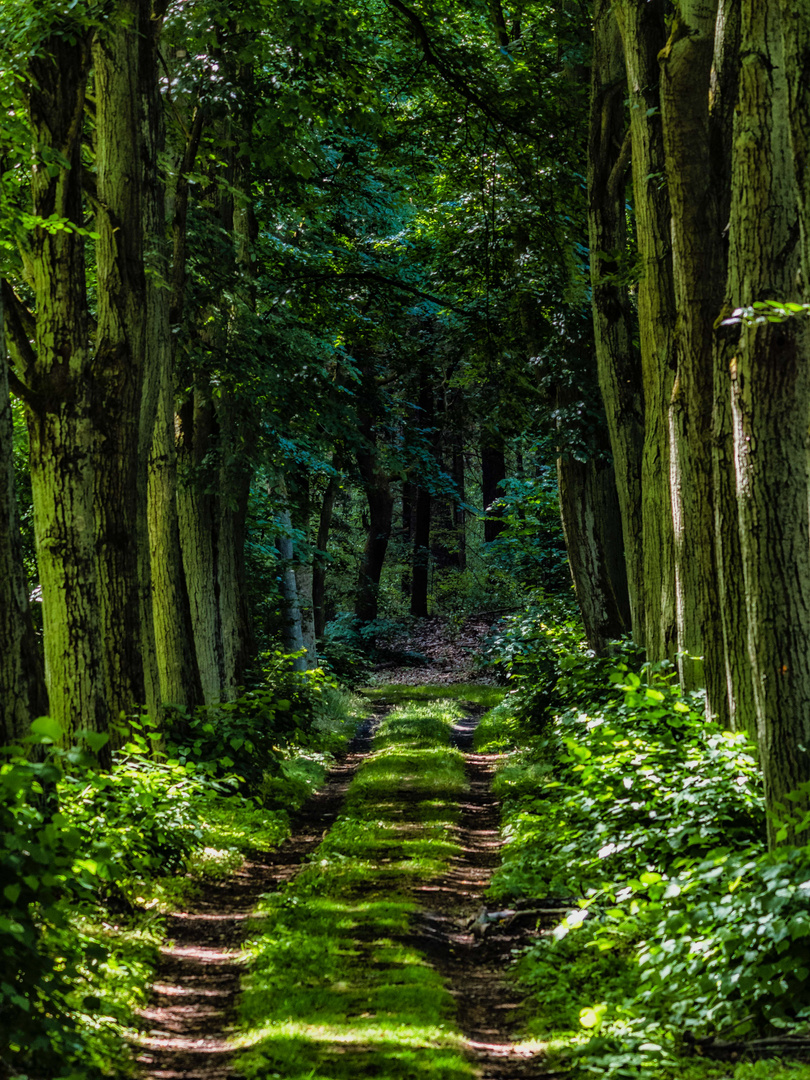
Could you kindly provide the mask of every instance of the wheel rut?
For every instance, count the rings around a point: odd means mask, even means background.
[[[454,727],[454,743],[464,754],[469,786],[456,833],[461,850],[443,878],[414,890],[423,910],[414,922],[413,943],[423,950],[445,977],[457,1004],[457,1023],[465,1037],[467,1050],[481,1080],[526,1080],[552,1077],[536,1050],[518,1037],[524,995],[516,985],[503,977],[511,961],[513,950],[536,936],[535,919],[514,918],[506,925],[490,922],[482,899],[500,862],[500,805],[492,791],[492,780],[502,755],[472,752],[474,733],[483,710],[474,710]]]
[[[161,960],[148,1005],[139,1012],[141,1031],[134,1047],[143,1080],[240,1080],[233,1067],[234,1051],[228,1038],[243,969],[239,948],[251,932],[256,907],[262,894],[280,888],[293,878],[309,855],[315,850],[338,815],[353,776],[369,752],[378,714],[364,721],[346,753],[329,772],[324,785],[293,818],[290,836],[273,852],[259,853],[227,881],[207,883],[203,895],[186,911],[173,913],[167,920],[168,942],[161,950]]]

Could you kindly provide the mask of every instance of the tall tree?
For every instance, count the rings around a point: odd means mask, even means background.
[[[95,461],[98,449],[85,271],[82,175],[82,137],[87,81],[91,63],[91,27],[67,24],[37,44],[29,66],[28,112],[37,155],[33,168],[32,201],[36,223],[23,256],[36,300],[36,342],[32,353],[20,318],[14,348],[19,385],[27,407],[38,566],[42,593],[46,664],[51,714],[71,739],[81,726],[100,733],[108,730],[109,710],[100,617],[100,591],[97,574],[95,512]]]
[[[588,167],[588,198],[590,265],[595,345],[599,381],[608,424],[622,524],[632,632],[639,644],[645,642],[645,626],[642,461],[644,441],[644,403],[640,360],[635,340],[635,329],[627,281],[629,245],[625,183],[631,155],[631,132],[625,115],[626,77],[623,49],[616,16],[611,0],[597,0],[594,10],[594,46],[592,59]]]
[[[749,661],[752,667],[760,751],[768,806],[776,809],[790,792],[805,791],[810,777],[810,562],[807,437],[810,420],[810,370],[807,363],[810,335],[805,322],[743,324],[729,373],[732,407],[742,561],[747,599]],[[779,5],[746,0],[742,5],[741,71],[734,132],[729,267],[729,302],[739,308],[756,299],[805,300],[796,283],[803,256],[798,243],[796,185],[791,126],[800,155],[804,115],[792,126]],[[810,804],[805,793],[793,809],[807,809]],[[790,837],[804,843],[808,835],[806,830]],[[773,819],[769,826],[772,843],[776,838]]]
[[[13,423],[8,380],[8,360],[6,355],[3,310],[3,294],[0,290],[0,744],[9,745],[25,734],[32,719],[47,713],[48,703],[39,648],[29,607],[27,579],[22,559],[13,464]]]
[[[675,594],[674,532],[670,505],[670,448],[667,413],[673,387],[675,360],[673,335],[674,317],[674,291],[672,273],[669,200],[665,179],[666,166],[661,121],[658,54],[666,42],[666,4],[661,0],[618,0],[615,10],[622,36],[626,66],[632,147],[633,205],[637,233],[639,270],[638,303],[639,336],[644,407],[644,443],[642,459],[641,508],[642,513],[645,647],[649,661],[673,659],[677,646]]]

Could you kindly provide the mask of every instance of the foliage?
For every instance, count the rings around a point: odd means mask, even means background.
[[[569,630],[548,628],[534,637],[525,626],[522,634],[499,640],[513,671],[530,670],[543,689],[546,712],[540,724],[519,707],[526,701],[518,691],[489,717],[480,744],[502,747],[533,732],[526,746],[509,754],[498,775],[496,788],[504,801],[505,857],[490,891],[495,899],[553,896],[571,899],[569,912],[552,934],[541,938],[521,956],[518,971],[543,1005],[539,1022],[546,1030],[567,1032],[581,1071],[629,1078],[643,1065],[662,1076],[679,1075],[681,1053],[702,1038],[759,1036],[779,1030],[802,1031],[810,1019],[804,1003],[810,981],[810,849],[785,846],[772,854],[765,851],[765,819],[759,769],[746,737],[719,729],[705,720],[701,696],[682,693],[668,664],[636,668],[632,647],[600,660],[570,649]],[[515,699],[518,715],[507,710]]]
[[[129,1059],[121,1044],[154,969],[161,930],[153,912],[169,908],[194,887],[191,878],[232,872],[248,850],[278,841],[288,832],[288,809],[300,804],[322,780],[332,753],[344,744],[357,718],[354,703],[320,675],[299,676],[274,656],[268,670],[269,684],[220,717],[223,733],[203,731],[211,715],[186,720],[193,734],[181,748],[165,743],[147,716],[131,722],[125,743],[113,753],[113,770],[101,773],[87,750],[58,750],[58,727],[46,717],[36,721],[26,746],[6,748],[0,772],[0,857],[4,870],[0,910],[0,1043],[9,1050],[0,1059],[14,1074],[57,1080],[88,1080],[109,1074],[110,1062],[116,1062],[116,1075],[128,1074]],[[253,794],[281,810],[261,809],[233,789],[248,786],[233,773],[235,765],[249,765]],[[269,736],[257,735],[250,750],[232,745],[266,716]],[[282,717],[274,733],[272,721]]]
[[[546,466],[538,477],[512,477],[504,480],[505,495],[496,502],[498,516],[505,526],[493,543],[489,554],[493,567],[501,569],[534,591],[543,591],[552,595],[560,594],[571,582],[560,515],[555,471]]]
[[[373,644],[377,629],[377,621],[361,625],[352,614],[345,612],[328,623],[324,637],[319,646],[319,653],[325,667],[346,685],[355,686],[365,682],[373,666]]]
[[[501,680],[509,683],[511,689],[508,710],[526,729],[526,733],[535,732],[546,723],[564,666],[575,662],[575,658],[583,653],[580,627],[564,600],[547,598],[526,606],[523,611],[503,618],[486,640],[481,651],[483,665]]]
[[[0,774],[2,803],[4,886],[0,919],[3,1038],[17,1067],[52,1077],[90,1077],[105,1072],[104,1062],[120,1053],[116,1024],[127,1023],[134,1003],[141,999],[144,973],[154,961],[154,944],[147,923],[119,935],[103,922],[109,911],[131,911],[129,900],[138,880],[179,866],[201,836],[197,819],[207,800],[218,793],[200,771],[148,759],[149,744],[136,726],[130,741],[117,753],[114,772],[99,773],[91,756],[82,750],[60,751],[50,745],[57,733],[50,719],[35,721],[33,740],[49,747],[41,761],[29,761],[21,748],[9,748]]]

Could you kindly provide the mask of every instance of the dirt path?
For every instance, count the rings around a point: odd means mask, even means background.
[[[143,1033],[137,1042],[142,1075],[150,1080],[240,1080],[232,1068],[233,1052],[226,1035],[232,1019],[242,970],[239,954],[241,944],[250,933],[252,914],[262,893],[277,889],[293,877],[304,860],[316,848],[339,813],[349,785],[362,760],[369,754],[377,717],[372,717],[363,724],[344,758],[330,770],[325,785],[293,819],[291,836],[275,850],[246,863],[236,875],[221,883],[208,883],[205,893],[189,911],[175,913],[168,919],[168,937],[171,943],[162,949],[162,960],[148,1007],[140,1011]]]
[[[472,753],[473,735],[481,714],[468,714],[454,729],[454,743],[464,754],[470,788],[457,831],[461,850],[444,879],[415,890],[424,910],[415,926],[414,942],[425,952],[444,975],[457,1002],[457,1022],[467,1041],[468,1051],[479,1067],[481,1080],[519,1080],[551,1076],[530,1049],[519,1041],[516,1034],[522,998],[518,989],[502,977],[512,959],[512,950],[529,940],[535,920],[514,919],[508,928],[482,921],[483,896],[500,861],[499,804],[492,792],[492,781],[500,755]]]
[[[144,1033],[139,1042],[142,1074],[150,1080],[236,1080],[231,1049],[226,1040],[241,973],[238,949],[251,930],[251,914],[261,894],[276,889],[292,878],[303,861],[315,849],[339,813],[351,779],[370,748],[374,719],[368,722],[343,761],[331,771],[326,784],[293,823],[293,835],[278,850],[248,864],[232,880],[211,887],[193,910],[173,915],[168,930],[174,944],[163,950],[163,961],[149,1007],[143,1011]],[[456,834],[461,850],[443,878],[417,887],[413,894],[423,909],[412,923],[411,943],[427,956],[445,978],[457,1002],[457,1021],[481,1080],[523,1080],[550,1075],[530,1050],[515,1039],[521,995],[502,978],[514,948],[528,939],[534,920],[513,920],[509,928],[471,925],[482,910],[482,897],[499,862],[499,808],[490,788],[498,756],[470,752],[479,713],[472,713],[454,728],[454,741],[463,753],[470,786]]]

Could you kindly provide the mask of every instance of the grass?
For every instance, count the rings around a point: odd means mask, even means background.
[[[265,898],[263,931],[249,946],[251,961],[240,1006],[242,1024],[240,1069],[248,1079],[344,1080],[372,1076],[381,1080],[471,1080],[474,1071],[462,1053],[462,1041],[454,1026],[454,1002],[437,972],[408,938],[414,887],[440,876],[458,849],[450,834],[458,816],[458,798],[466,789],[463,756],[449,745],[451,725],[464,715],[458,704],[433,688],[416,702],[399,705],[384,719],[375,738],[373,755],[362,765],[350,787],[343,812],[307,865],[285,890]],[[405,696],[397,686],[394,696],[401,701]]]
[[[371,701],[392,704],[412,702],[429,702],[451,700],[468,704],[493,708],[502,700],[506,692],[503,687],[480,684],[457,684],[441,685],[427,684],[419,685],[397,684],[382,684],[372,687],[367,687],[362,690],[362,696]]]

